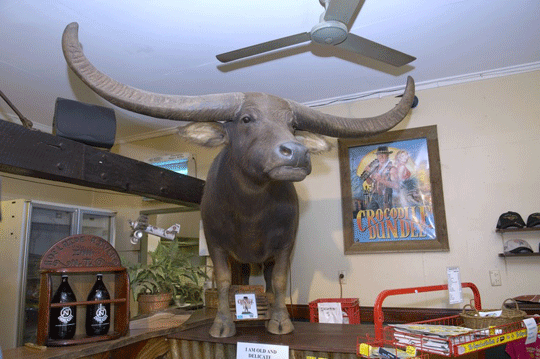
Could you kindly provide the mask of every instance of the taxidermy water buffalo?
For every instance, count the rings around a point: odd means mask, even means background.
[[[213,262],[218,290],[218,310],[209,334],[215,337],[227,337],[235,335],[235,327],[229,306],[228,293],[231,282],[231,273],[228,263],[229,256],[241,263],[263,263],[269,268],[273,268],[270,278],[274,299],[269,310],[268,332],[276,334],[289,333],[294,329],[285,306],[286,276],[298,226],[298,201],[293,182],[302,180],[311,172],[310,153],[326,150],[330,147],[321,135],[335,137],[359,137],[375,135],[391,129],[409,113],[414,96],[414,81],[409,76],[403,97],[395,108],[384,114],[371,118],[345,118],[325,114],[292,101],[261,93],[229,93],[195,96],[180,96],[151,93],[121,84],[97,70],[84,55],[78,40],[78,23],[71,23],[66,28],[62,39],[64,55],[70,68],[96,93],[113,104],[128,110],[158,118],[193,122],[182,129],[183,134],[200,145],[210,146],[225,145],[214,160],[208,173],[201,205],[201,214],[209,251]]]

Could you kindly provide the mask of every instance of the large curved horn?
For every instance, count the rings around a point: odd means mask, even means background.
[[[62,39],[62,46],[65,58],[69,66],[81,80],[99,95],[113,104],[130,111],[155,117],[183,121],[203,121],[207,122],[220,121],[231,119],[242,103],[244,97],[244,93],[231,93],[196,96],[182,96],[157,94],[141,90],[122,84],[102,73],[93,66],[85,56],[78,40],[78,24],[74,21],[65,28]]]
[[[399,123],[408,113],[414,100],[415,88],[414,80],[409,75],[403,97],[397,105],[391,110],[384,114],[370,118],[347,118],[326,114],[289,100],[292,109],[295,114],[295,127],[299,129],[316,133],[332,137],[357,137],[369,135],[373,135],[387,131]]]

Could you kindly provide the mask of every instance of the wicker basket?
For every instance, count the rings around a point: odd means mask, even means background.
[[[463,326],[473,329],[479,329],[488,328],[494,326],[498,326],[515,322],[518,322],[524,319],[528,314],[524,311],[519,309],[518,303],[513,298],[507,298],[502,304],[500,310],[502,310],[501,315],[497,317],[482,317],[475,308],[473,299],[471,303],[464,306],[462,313],[460,315],[464,322]],[[507,308],[504,304],[508,301],[514,302],[515,308]],[[499,310],[500,309],[492,309],[490,310],[481,310],[484,312]]]

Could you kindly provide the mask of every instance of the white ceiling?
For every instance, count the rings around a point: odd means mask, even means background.
[[[117,80],[138,88],[161,93],[193,95],[210,93],[259,91],[273,94],[307,104],[320,104],[329,99],[337,100],[368,95],[373,92],[396,89],[404,86],[407,74],[413,76],[420,87],[436,84],[438,80],[478,78],[483,74],[536,70],[540,68],[540,0],[366,0],[351,25],[351,32],[416,57],[411,64],[398,68],[332,48],[327,50],[315,45],[305,44],[234,63],[220,64],[214,55],[309,30],[317,23],[323,9],[318,0],[197,0],[118,1],[104,0],[0,0],[0,88],[20,111],[39,128],[51,127],[56,97],[61,97],[113,107],[92,93],[68,69],[61,51],[61,36],[65,25],[74,21],[79,23],[79,39],[87,56],[96,67]],[[137,115],[115,108],[118,123],[117,140],[178,125],[172,122]],[[18,123],[17,117],[0,98],[0,117]]]

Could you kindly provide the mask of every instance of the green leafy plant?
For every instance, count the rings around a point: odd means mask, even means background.
[[[149,252],[151,259],[151,263],[147,265],[139,263],[134,265],[127,266],[130,279],[130,283],[135,299],[141,294],[149,294],[172,293],[174,301],[178,305],[188,302],[193,303],[202,301],[203,283],[208,277],[201,266],[193,265],[191,258],[193,257],[181,250],[181,243],[176,239],[171,242],[165,242],[161,241],[153,252]]]

